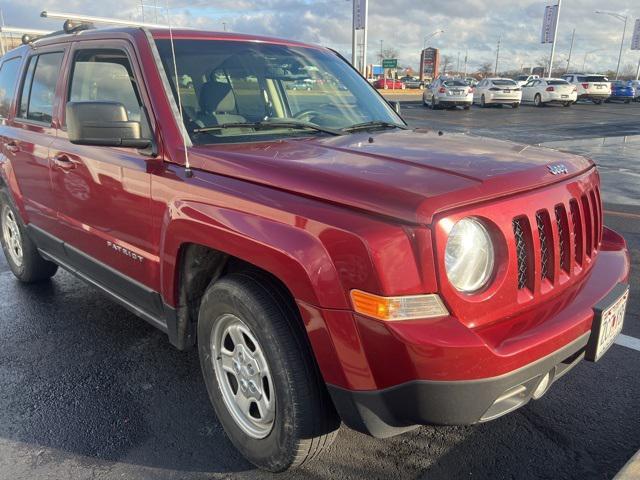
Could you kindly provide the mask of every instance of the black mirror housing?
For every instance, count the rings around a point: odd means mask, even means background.
[[[71,101],[66,104],[66,119],[68,136],[71,143],[82,145],[125,147],[143,149],[151,146],[151,140],[142,138],[140,122],[129,120],[125,107],[121,103],[102,101],[83,101],[77,102]]]

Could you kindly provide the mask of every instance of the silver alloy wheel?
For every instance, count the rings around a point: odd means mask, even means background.
[[[275,390],[269,367],[261,346],[246,324],[239,318],[231,314],[224,314],[216,321],[210,338],[213,364],[216,377],[225,405],[238,426],[250,437],[258,439],[265,438],[272,430],[275,418]]]
[[[22,266],[23,260],[22,237],[13,211],[6,205],[5,205],[2,212],[2,231],[3,237],[6,247],[13,262],[18,267]]]

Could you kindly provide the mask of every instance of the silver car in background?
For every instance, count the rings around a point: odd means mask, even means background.
[[[434,110],[441,108],[454,108],[461,105],[465,110],[469,110],[473,102],[473,94],[474,88],[468,85],[465,81],[446,77],[440,77],[433,82],[423,93],[423,104]]]

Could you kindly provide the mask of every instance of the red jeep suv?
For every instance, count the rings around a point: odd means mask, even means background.
[[[291,41],[223,33],[125,27],[99,30],[78,28],[33,40],[0,59],[1,214],[2,246],[13,274],[25,283],[50,279],[60,265],[163,331],[178,349],[198,348],[204,380],[215,411],[230,440],[254,465],[277,472],[302,464],[331,444],[340,424],[383,438],[426,424],[470,424],[494,419],[544,395],[550,385],[583,359],[597,361],[621,330],[628,293],[629,259],[624,239],[604,226],[598,170],[584,157],[501,141],[408,128],[396,111],[341,56],[327,49]],[[312,91],[291,88],[299,82],[314,83]]]

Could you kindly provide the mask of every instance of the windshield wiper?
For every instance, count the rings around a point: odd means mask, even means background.
[[[355,124],[341,129],[341,131],[346,132],[353,132],[375,128],[396,128],[406,130],[408,127],[394,123],[383,121],[379,121],[376,120]]]
[[[288,119],[281,121],[273,121],[269,120],[257,122],[235,122],[209,126],[198,128],[193,130],[194,133],[204,133],[231,128],[251,128],[256,130],[267,129],[287,128],[296,129],[308,129],[337,136],[344,135],[344,132],[312,123]]]

